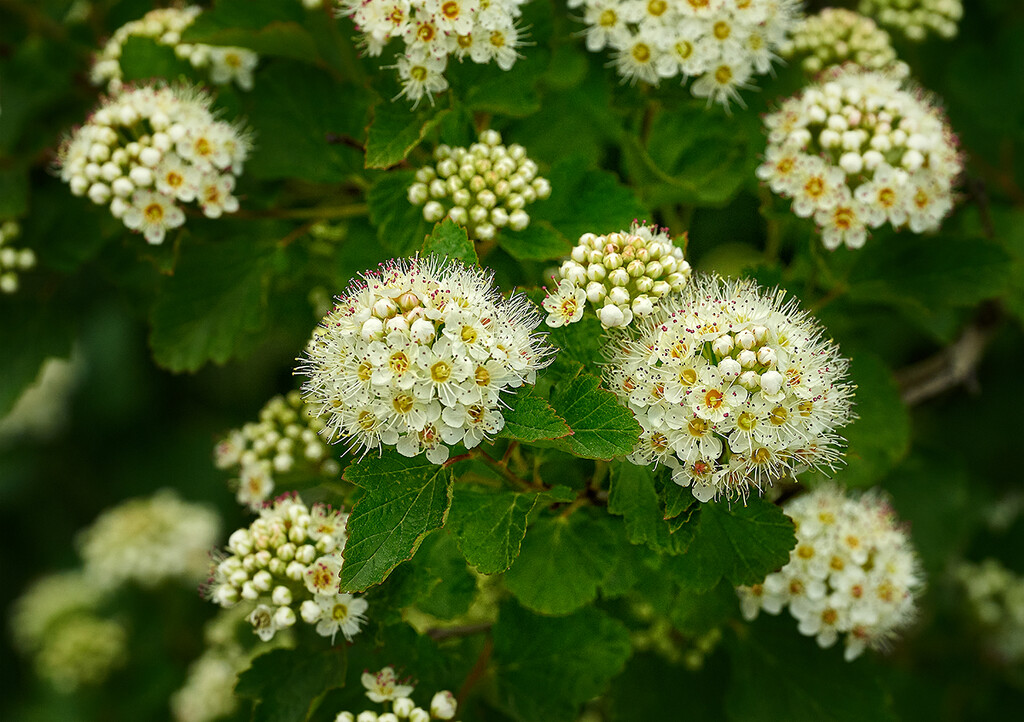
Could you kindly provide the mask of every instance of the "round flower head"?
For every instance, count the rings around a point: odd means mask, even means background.
[[[661,299],[684,288],[691,275],[690,265],[684,260],[682,249],[675,245],[665,229],[634,222],[630,229],[606,235],[584,234],[568,259],[560,266],[556,291],[549,293],[542,306],[549,314],[546,321],[549,326],[556,327],[577,322],[582,318],[586,300],[593,305],[604,328],[628,326],[636,316],[641,318],[655,313]]]
[[[30,248],[17,249],[11,243],[20,233],[20,226],[14,220],[8,220],[0,224],[0,293],[11,294],[17,291],[19,284],[19,273],[33,268],[36,264],[36,256]]]
[[[215,447],[214,456],[216,467],[223,469],[237,469],[239,476],[231,484],[237,486],[237,501],[256,510],[269,498],[275,487],[275,474],[295,473],[331,476],[339,472],[339,464],[328,456],[328,448],[318,435],[324,428],[324,423],[302,399],[299,391],[293,391],[285,396],[275,396],[260,410],[258,422],[249,423],[228,433]]]
[[[63,143],[58,156],[60,175],[75,195],[87,195],[95,204],[104,205],[129,228],[143,233],[149,244],[162,244],[168,230],[182,226],[186,217],[178,204],[196,201],[209,218],[237,210],[239,201],[230,193],[250,148],[248,137],[238,127],[215,119],[210,95],[188,87],[141,87],[128,89],[105,100],[99,109]]]
[[[625,81],[658,85],[661,79],[681,76],[683,83],[694,78],[691,93],[727,107],[732,100],[742,103],[738,90],[751,87],[752,75],[768,73],[777,57],[775,53],[800,14],[797,0],[642,0],[570,0],[569,8],[582,7],[587,28],[585,32],[587,50],[594,52],[609,48],[613,56],[613,64]]]
[[[530,219],[524,207],[539,199],[546,199],[552,190],[548,180],[537,175],[537,164],[527,157],[525,148],[518,145],[504,146],[499,132],[485,129],[480,135],[479,141],[468,148],[441,145],[435,151],[436,167],[427,166],[417,171],[416,180],[408,191],[408,200],[415,205],[424,205],[423,214],[426,221],[434,222],[446,217],[466,226],[470,237],[482,241],[491,240],[502,227],[520,231],[528,226]]]
[[[502,299],[489,274],[456,261],[417,258],[388,262],[376,272],[368,272],[339,298],[310,343],[298,371],[310,377],[304,386],[306,398],[326,425],[323,435],[330,440],[343,440],[353,449],[369,450],[394,445],[403,456],[414,457],[423,452],[432,463],[442,464],[449,457],[449,446],[461,443],[470,449],[503,428],[500,393],[535,381],[536,372],[550,363],[553,351],[533,332],[540,320],[531,303],[523,295]]]
[[[883,496],[869,493],[853,498],[834,485],[825,485],[793,499],[783,507],[796,525],[797,544],[790,554],[790,560],[780,571],[769,574],[761,584],[739,588],[742,612],[750,621],[762,610],[777,615],[785,606],[798,622],[801,634],[815,637],[820,647],[828,648],[845,633],[845,658],[852,661],[867,648],[884,648],[915,616],[914,596],[923,585],[919,564],[908,534],[898,523],[894,512]]]
[[[150,588],[170,579],[193,581],[201,580],[208,567],[208,551],[214,544],[219,533],[219,516],[208,506],[182,501],[173,490],[164,489],[149,498],[132,499],[103,512],[92,525],[79,535],[78,544],[87,572],[95,579],[109,588],[129,580]]]
[[[629,461],[639,465],[663,463],[673,469],[673,481],[689,487],[700,502],[719,497],[746,496],[750,490],[808,468],[832,467],[838,459],[839,439],[833,432],[851,419],[850,403],[853,387],[846,381],[847,363],[811,318],[799,308],[795,299],[785,300],[781,292],[765,292],[749,281],[723,281],[716,277],[697,277],[680,295],[664,300],[658,313],[642,320],[607,347],[606,385],[632,410],[644,431]]]
[[[970,612],[976,623],[981,629],[985,644],[997,658],[1011,665],[1024,663],[1024,578],[1008,569],[996,559],[989,558],[978,564],[963,562],[956,566],[952,574],[966,595]]]
[[[921,93],[902,89],[900,81],[888,75],[851,66],[829,70],[821,82],[784,101],[778,110],[764,118],[769,140],[764,161],[756,173],[777,195],[792,199],[792,212],[801,217],[812,217],[821,232],[823,244],[831,250],[842,245],[859,249],[866,240],[867,230],[888,223],[896,230],[906,225],[915,234],[936,230],[953,205],[953,186],[963,167],[956,140],[941,110]]]
[[[249,612],[245,618],[262,641],[270,641],[279,630],[293,626],[300,618],[307,624],[314,625],[319,635],[333,638],[340,630],[348,641],[359,632],[368,605],[363,599],[340,593],[340,572],[343,565],[342,555],[347,541],[347,513],[319,504],[309,509],[296,494],[282,496],[263,507],[259,517],[249,527],[236,530],[229,538],[227,550],[214,564],[211,576],[204,588],[204,595],[219,606],[230,609],[242,603]]]
[[[201,44],[181,43],[181,35],[203,11],[201,7],[193,5],[183,8],[162,8],[151,10],[140,19],[131,21],[117,29],[94,59],[90,77],[93,85],[106,85],[107,92],[116,92],[123,87],[123,73],[120,62],[124,46],[130,37],[150,38],[159,45],[172,47],[179,58],[186,60],[194,67],[208,69],[210,82],[220,85],[236,82],[239,87],[245,90],[251,90],[253,86],[252,73],[258,61],[258,55],[251,50],[239,47],[217,47]]]
[[[827,67],[851,62],[866,69],[883,72],[894,78],[903,78],[909,75],[909,67],[898,59],[889,35],[870,18],[842,8],[825,8],[816,15],[805,17],[797,23],[790,37],[780,47],[779,54],[786,59],[801,58],[801,66],[806,73],[813,76]]]
[[[958,31],[958,24],[963,15],[962,0],[860,0],[859,9],[861,13],[872,16],[882,24],[900,31],[910,40],[923,41],[930,31],[946,39],[954,37]]]
[[[416,105],[425,97],[433,103],[433,95],[448,88],[444,73],[450,55],[461,61],[466,57],[478,64],[493,62],[502,70],[509,70],[520,56],[516,48],[523,46],[523,31],[516,26],[525,0],[341,0],[341,14],[351,17],[360,36],[360,43],[370,56],[379,56],[391,40],[400,39],[404,46],[396,65],[403,88],[401,93]]]

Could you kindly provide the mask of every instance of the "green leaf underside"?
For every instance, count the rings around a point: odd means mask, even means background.
[[[448,516],[452,492],[452,475],[450,469],[430,463],[422,456],[410,459],[389,451],[380,457],[370,457],[352,464],[344,472],[344,479],[362,488],[365,492],[352,510],[348,523],[348,541],[343,555],[344,563],[341,573],[341,587],[343,591],[358,592],[383,581],[399,563],[412,558],[427,533],[442,526]]]
[[[506,396],[505,400],[509,407],[502,412],[506,424],[498,436],[525,442],[563,438],[573,432],[565,421],[558,416],[547,401],[530,393],[529,389],[524,387],[519,389],[516,393]]]
[[[488,574],[502,572],[509,568],[517,558],[526,532],[528,516],[538,501],[539,495],[502,490],[494,491],[466,484],[459,484],[454,491],[447,527],[455,537],[459,547],[469,563],[476,567],[478,572]]]
[[[473,266],[480,265],[474,243],[469,239],[466,229],[449,219],[445,219],[435,225],[430,235],[425,238],[421,250],[424,255],[433,254],[442,259],[447,258],[459,260],[468,265]]]
[[[344,643],[336,648],[313,652],[308,649],[276,649],[256,657],[248,669],[240,673],[235,689],[237,696],[258,700],[252,716],[253,722],[305,722],[324,693],[345,684],[347,661]]]
[[[578,456],[595,459],[609,459],[631,453],[637,442],[641,429],[630,411],[621,405],[613,393],[599,388],[599,378],[585,372],[579,374],[553,392],[552,407],[569,425],[574,434],[556,442],[559,447]]]

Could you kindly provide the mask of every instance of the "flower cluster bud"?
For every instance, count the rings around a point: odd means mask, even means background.
[[[361,36],[360,41],[370,56],[379,56],[391,39],[401,39],[405,46],[395,64],[402,87],[401,96],[405,96],[416,105],[425,96],[433,103],[433,94],[446,90],[449,85],[444,75],[449,56],[453,56],[461,62],[465,57],[478,64],[495,62],[501,70],[509,71],[520,56],[516,48],[523,46],[522,29],[517,26],[525,0],[443,0],[340,0],[340,14],[350,16]]]
[[[436,166],[427,166],[417,171],[415,181],[408,191],[408,200],[415,205],[422,205],[424,218],[431,223],[447,217],[466,227],[471,238],[482,241],[493,240],[500,229],[523,230],[531,222],[525,207],[537,200],[549,198],[551,187],[549,181],[538,175],[538,165],[527,157],[525,148],[515,144],[505,147],[498,131],[486,130],[480,134],[479,141],[468,148],[441,145],[434,152]]]
[[[958,25],[963,15],[963,7],[962,0],[860,0],[859,11],[864,14],[872,16],[881,24],[900,31],[910,40],[923,41],[931,31],[946,40],[953,37],[958,33]]]
[[[850,422],[852,387],[847,380],[848,362],[839,356],[838,349],[792,298],[785,300],[781,292],[766,292],[750,281],[727,282],[714,277],[697,277],[678,295],[665,300],[657,313],[642,320],[609,347],[605,383],[633,413],[644,431],[629,461],[638,465],[663,463],[672,469],[675,483],[689,487],[700,502],[719,497],[733,498],[808,468],[832,468],[840,455],[834,430]]]
[[[696,79],[691,88],[692,95],[728,106],[733,99],[740,103],[739,89],[751,87],[749,81],[753,75],[770,73],[779,46],[800,16],[800,3],[796,0],[710,0],[683,2],[668,0],[568,0],[569,8],[582,8],[587,50],[594,53],[610,47],[617,72],[627,81],[658,85],[663,78]]]
[[[142,86],[126,90],[106,100],[62,145],[58,158],[61,176],[75,196],[87,196],[93,203],[109,206],[110,212],[132,230],[142,232],[149,243],[162,244],[167,230],[182,226],[186,217],[177,202],[197,202],[207,217],[215,218],[238,209],[238,200],[231,194],[251,144],[242,129],[214,118],[211,95],[189,87]]]
[[[997,658],[1010,665],[1020,665],[1024,660],[1024,577],[1008,569],[996,559],[989,558],[977,564],[962,562],[953,569],[954,578],[960,584],[967,599],[970,612],[976,624],[981,628],[986,646],[992,650]]]
[[[275,396],[260,410],[257,422],[248,423],[232,431],[215,446],[214,459],[217,468],[237,470],[239,476],[230,483],[237,486],[236,500],[241,504],[257,509],[270,497],[275,487],[275,474],[293,474],[332,477],[340,470],[339,462],[329,457],[327,441],[319,438],[326,426],[325,422],[315,414],[314,408],[303,402],[299,391],[293,391],[283,396]]]
[[[777,615],[785,606],[796,620],[801,634],[814,637],[821,648],[830,647],[845,633],[845,658],[850,662],[868,648],[883,649],[915,616],[915,595],[923,584],[919,563],[906,530],[899,525],[894,512],[884,496],[868,493],[854,498],[833,485],[821,485],[812,492],[794,498],[783,507],[796,526],[797,545],[790,553],[790,561],[780,570],[768,575],[762,583],[737,589],[745,619],[754,620],[761,610]]]
[[[457,703],[453,694],[446,690],[439,691],[432,698],[428,709],[417,706],[410,696],[413,692],[415,685],[406,680],[402,684],[397,678],[394,667],[386,666],[376,673],[363,673],[361,680],[366,690],[367,697],[373,702],[383,705],[386,711],[365,710],[357,714],[349,711],[338,712],[334,722],[396,722],[400,720],[409,720],[409,722],[428,722],[432,720],[453,720],[457,711]]]
[[[828,70],[819,82],[783,102],[777,111],[765,117],[768,141],[765,159],[756,174],[777,194],[792,201],[792,210],[798,217],[812,217],[821,232],[823,245],[832,250],[842,245],[859,249],[866,240],[868,227],[877,228],[888,222],[896,230],[906,225],[914,233],[934,232],[953,207],[953,187],[964,166],[955,138],[942,111],[919,91],[904,90],[899,79],[852,65]]]
[[[290,628],[300,620],[316,627],[317,634],[334,638],[339,631],[350,641],[365,620],[366,600],[339,592],[342,555],[347,539],[346,528],[348,514],[321,504],[308,508],[297,495],[291,494],[280,497],[262,508],[259,517],[247,528],[238,529],[229,537],[227,551],[214,565],[203,593],[209,600],[227,609],[243,603],[249,612],[246,618],[262,641],[269,641],[279,630]]]
[[[180,37],[203,11],[197,4],[182,8],[160,8],[149,11],[140,19],[131,21],[117,29],[100,52],[96,54],[90,75],[91,82],[96,86],[105,85],[108,92],[118,92],[123,86],[123,71],[120,63],[125,43],[131,37],[150,38],[159,45],[172,47],[178,57],[189,62],[194,68],[207,70],[210,82],[217,85],[226,85],[233,81],[243,90],[251,90],[253,86],[253,71],[260,57],[254,52],[246,48],[183,43]]]
[[[17,222],[10,220],[0,223],[0,293],[13,294],[19,289],[19,272],[32,269],[36,264],[36,257],[34,252],[29,248],[18,249],[9,244],[20,234],[20,228]]]
[[[630,229],[605,235],[583,234],[567,260],[559,267],[557,290],[548,294],[542,306],[549,314],[545,322],[551,327],[558,327],[580,321],[587,301],[593,306],[604,328],[626,327],[636,318],[653,315],[662,299],[683,289],[690,278],[691,268],[684,258],[682,249],[675,244],[665,229],[634,222]]]
[[[817,14],[803,18],[794,28],[791,35],[780,47],[779,54],[786,59],[801,58],[801,66],[807,74],[813,76],[828,67],[849,62],[869,70],[882,72],[894,78],[903,78],[910,74],[906,63],[899,60],[888,33],[877,25],[871,18],[843,8],[825,8]]]

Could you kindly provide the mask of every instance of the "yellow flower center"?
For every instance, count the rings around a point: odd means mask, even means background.
[[[410,395],[402,393],[398,395],[394,398],[392,404],[397,413],[404,414],[409,413],[412,409],[414,405],[414,400]]]
[[[442,383],[447,381],[451,375],[451,368],[449,364],[443,361],[440,361],[431,366],[431,377],[435,382]]]

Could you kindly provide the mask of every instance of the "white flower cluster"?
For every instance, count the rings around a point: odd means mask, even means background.
[[[863,247],[868,227],[877,228],[888,222],[896,230],[907,225],[913,233],[935,231],[953,206],[953,186],[963,167],[956,140],[941,110],[919,92],[903,90],[899,79],[853,66],[830,70],[821,82],[784,101],[779,109],[765,118],[768,140],[765,160],[756,173],[777,195],[792,199],[792,210],[798,217],[813,217],[827,249]]]
[[[559,327],[581,320],[587,300],[593,305],[604,329],[628,326],[635,316],[641,318],[651,315],[658,308],[660,299],[683,290],[692,272],[689,263],[684,260],[682,249],[675,245],[666,230],[636,222],[628,229],[606,235],[584,234],[566,261],[560,266],[557,289],[545,298],[542,306],[549,314],[546,320],[548,327]]]
[[[800,634],[814,637],[821,648],[831,647],[841,634],[846,634],[844,656],[849,662],[868,648],[884,648],[913,618],[915,611],[914,597],[923,583],[918,561],[906,531],[899,526],[893,510],[883,497],[869,493],[853,499],[834,485],[822,485],[813,491],[793,499],[783,507],[796,525],[797,545],[791,553],[789,562],[779,571],[768,575],[762,584],[738,588],[743,616],[752,621],[761,610],[777,615],[785,606],[797,621]]]
[[[895,78],[903,78],[909,75],[909,67],[897,57],[888,33],[877,25],[871,18],[843,8],[825,8],[815,15],[805,17],[795,26],[790,37],[780,47],[779,54],[785,58],[802,57],[801,66],[808,75],[815,75],[827,67],[852,62],[866,69],[883,72]]]
[[[126,632],[122,625],[98,615],[98,607],[103,603],[105,590],[87,575],[77,571],[52,575],[41,579],[29,588],[15,602],[12,609],[11,628],[15,645],[23,653],[31,656],[38,674],[62,691],[72,691],[80,686],[101,683],[113,668],[124,662],[126,655]]]
[[[328,447],[317,435],[325,429],[325,423],[316,416],[312,408],[303,402],[299,391],[293,391],[284,396],[275,396],[260,410],[258,422],[249,423],[231,432],[216,445],[214,455],[216,467],[220,469],[238,469],[239,477],[231,483],[237,486],[237,502],[256,510],[269,498],[275,487],[274,473],[286,474],[294,471],[333,477],[340,469],[338,462],[328,457]]]
[[[38,439],[46,439],[55,436],[67,423],[70,415],[68,409],[74,391],[82,374],[84,365],[79,352],[73,351],[70,359],[51,357],[45,359],[34,382],[22,391],[9,412],[0,419],[0,448],[21,437],[32,437]]]
[[[467,57],[478,65],[494,61],[501,70],[509,70],[520,56],[516,49],[523,45],[522,30],[516,26],[525,0],[341,0],[341,14],[351,17],[358,32],[362,34],[361,42],[370,56],[379,56],[391,39],[400,38],[405,46],[395,65],[402,85],[401,93],[416,105],[425,96],[433,103],[433,94],[447,90],[448,83],[444,73],[450,55],[461,61]]]
[[[445,690],[436,693],[433,697],[428,710],[417,706],[410,696],[414,690],[414,684],[400,684],[393,667],[387,666],[374,674],[367,672],[362,675],[361,681],[367,691],[366,695],[373,702],[385,705],[390,710],[383,713],[368,710],[355,714],[346,710],[337,714],[334,722],[397,722],[402,719],[411,722],[428,722],[432,720],[453,720],[457,711],[457,703],[453,694]]]
[[[550,181],[537,175],[538,165],[527,157],[526,149],[516,144],[506,147],[498,131],[486,130],[480,134],[479,141],[468,148],[440,145],[435,151],[436,168],[428,166],[418,170],[413,184],[408,190],[408,200],[415,205],[423,205],[423,218],[432,223],[447,217],[467,227],[470,238],[483,241],[492,240],[500,229],[522,230],[529,225],[530,218],[524,207],[537,200],[549,198],[551,190]]]
[[[96,205],[109,205],[110,212],[132,230],[142,232],[149,243],[162,244],[167,230],[182,226],[186,216],[176,202],[198,202],[207,218],[215,218],[238,209],[238,200],[231,194],[250,147],[248,136],[237,127],[216,119],[211,109],[212,98],[202,91],[185,87],[142,87],[129,89],[110,98],[62,145],[59,155],[60,174],[75,196],[87,195]]]
[[[219,534],[220,519],[214,510],[204,505],[182,501],[173,490],[164,489],[150,497],[133,499],[105,511],[90,526],[79,534],[77,541],[87,574],[108,589],[126,582],[133,582],[151,588],[173,578],[193,583],[201,580],[208,571],[209,561],[208,554]]]
[[[859,9],[861,13],[875,17],[881,24],[901,30],[910,40],[923,41],[929,32],[934,32],[941,37],[948,39],[954,37],[958,31],[958,24],[963,15],[962,0],[860,0]]]
[[[521,294],[503,300],[490,274],[457,261],[415,258],[392,261],[354,283],[320,324],[321,330],[310,343],[298,371],[310,376],[304,387],[307,399],[326,423],[326,438],[343,439],[353,448],[367,450],[394,445],[403,456],[412,457],[424,452],[429,461],[439,464],[448,460],[449,446],[461,443],[471,449],[502,429],[505,421],[499,409],[501,392],[535,382],[537,371],[550,363],[553,351],[534,330],[541,320],[533,305]]]
[[[253,608],[246,618],[262,641],[269,641],[280,630],[291,628],[297,621],[295,607],[304,623],[316,626],[316,632],[333,640],[339,630],[349,642],[365,620],[367,601],[339,591],[342,554],[347,540],[346,527],[348,514],[319,503],[309,509],[296,494],[282,496],[261,510],[260,515],[248,528],[238,529],[229,538],[226,556],[214,565],[211,578],[204,589],[207,598],[224,608],[231,608],[241,603]]]
[[[613,51],[614,65],[621,76],[633,84],[638,80],[656,86],[661,79],[682,76],[683,82],[694,77],[691,93],[727,107],[732,100],[742,103],[738,90],[752,87],[749,81],[754,74],[767,74],[777,57],[775,53],[800,15],[800,3],[795,0],[569,0],[569,8],[583,8],[587,50],[597,53],[607,47]]]
[[[697,500],[748,495],[750,486],[758,488],[806,468],[832,467],[838,459],[839,438],[832,432],[850,421],[852,387],[846,380],[848,365],[812,318],[799,309],[796,299],[784,300],[783,292],[765,292],[750,281],[726,281],[713,277],[696,277],[680,295],[664,301],[658,313],[642,321],[607,347],[610,362],[605,371],[606,384],[633,412],[644,431],[629,461],[641,466],[661,462],[673,469],[673,481],[682,486],[691,486]]]
[[[142,18],[132,21],[118,28],[96,56],[90,74],[91,83],[98,86],[105,85],[108,92],[118,92],[123,86],[123,73],[120,63],[124,45],[130,37],[152,38],[159,45],[173,47],[176,55],[198,69],[208,69],[209,79],[215,85],[226,85],[233,81],[243,90],[251,90],[253,86],[253,72],[260,57],[253,51],[245,48],[182,43],[181,35],[203,11],[199,6],[192,5],[182,8],[160,8],[149,11]]]
[[[954,577],[962,586],[967,596],[972,614],[984,631],[986,640],[998,657],[1007,663],[1018,664],[1024,661],[1024,578],[1008,569],[996,559],[987,559],[978,564],[961,563],[954,570]]]
[[[19,286],[18,272],[32,269],[36,264],[36,256],[31,249],[17,249],[8,244],[20,234],[20,225],[11,219],[0,224],[0,292],[10,294],[16,292]]]

